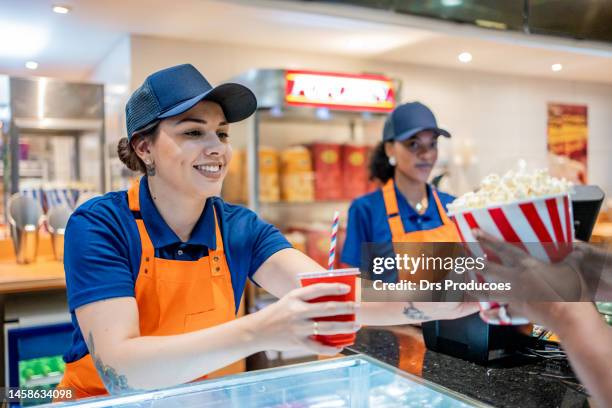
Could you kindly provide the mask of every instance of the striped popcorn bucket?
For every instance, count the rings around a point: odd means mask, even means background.
[[[543,262],[553,263],[561,261],[571,252],[574,233],[573,217],[569,195],[565,193],[480,208],[461,211],[449,215],[457,227],[462,240],[466,243],[467,250],[474,256],[487,256],[490,261],[499,262],[495,254],[486,253],[472,234],[472,229],[479,229],[503,241],[513,243],[535,258]],[[500,309],[498,315],[500,319],[487,321],[492,324],[525,324],[529,322],[524,319],[511,318],[503,306],[496,302],[481,302],[481,310]],[[482,275],[476,274],[475,279],[480,282],[484,282]]]

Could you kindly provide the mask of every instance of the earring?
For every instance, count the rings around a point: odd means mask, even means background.
[[[390,156],[388,160],[389,164],[392,166],[396,166],[397,164],[396,158],[394,156]]]
[[[145,164],[147,176],[155,176],[156,172],[154,163],[151,162],[151,160],[147,159],[145,160]]]

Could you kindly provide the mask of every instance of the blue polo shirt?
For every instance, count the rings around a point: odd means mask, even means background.
[[[88,353],[75,313],[78,307],[104,299],[135,296],[135,284],[139,271],[142,249],[138,229],[128,205],[127,191],[119,191],[89,200],[78,208],[72,215],[66,228],[64,261],[68,300],[74,328],[72,346],[64,357],[66,362],[76,361]],[[239,306],[246,282],[270,256],[283,249],[292,247],[275,227],[259,218],[254,212],[244,207],[227,203],[218,197],[209,198],[206,202],[202,215],[196,224],[188,241],[183,243],[162,218],[154,204],[148,188],[147,177],[143,177],[139,194],[140,212],[154,247],[156,257],[184,261],[194,261],[208,255],[208,248],[216,249],[214,208],[219,218],[225,252],[232,280],[236,310]]]
[[[360,267],[362,243],[387,243],[392,241],[392,236],[385,207],[382,190],[379,189],[373,192],[355,199],[349,209],[348,221],[345,241],[341,256],[341,261],[355,267]],[[396,187],[395,190],[397,198],[399,212],[406,232],[435,229],[443,224],[434,199],[431,186],[427,185],[428,199],[428,206],[425,212],[420,216],[412,207],[404,196]],[[456,198],[437,190],[440,201],[444,208]]]

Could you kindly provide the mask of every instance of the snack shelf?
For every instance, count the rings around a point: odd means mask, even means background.
[[[234,132],[243,132],[247,137],[233,139],[234,156],[224,184],[224,199],[233,202],[246,202],[248,207],[286,233],[289,240],[295,248],[302,251],[320,263],[327,262],[329,247],[329,231],[334,211],[341,211],[340,225],[346,223],[347,211],[352,199],[369,191],[367,180],[367,164],[369,149],[379,142],[387,112],[383,109],[367,109],[363,105],[333,109],[328,106],[297,106],[289,101],[288,92],[290,70],[251,70],[230,81],[244,84],[254,92],[258,101],[258,108],[255,114],[234,128]],[[249,284],[246,300],[247,311],[254,312],[271,300],[266,292]],[[365,85],[358,85],[353,94],[363,95]],[[325,87],[339,82],[335,80],[312,85]],[[399,83],[394,83],[394,98],[398,97]],[[339,231],[339,245],[341,245],[343,230]],[[368,85],[372,76],[364,76]]]

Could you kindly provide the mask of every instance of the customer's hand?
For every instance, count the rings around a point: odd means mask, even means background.
[[[556,333],[562,338],[570,331],[575,329],[578,323],[592,315],[597,315],[594,304],[590,302],[515,302],[508,305],[508,312],[512,315],[518,315],[527,317],[531,322],[542,325]]]
[[[259,342],[262,350],[289,350],[304,347],[318,354],[335,355],[343,349],[327,346],[309,338],[316,334],[322,335],[349,334],[355,333],[359,328],[356,322],[326,321],[314,322],[313,318],[352,314],[355,313],[358,306],[355,302],[330,302],[308,303],[308,301],[319,297],[346,294],[350,291],[350,286],[342,284],[328,284],[320,283],[293,290],[283,297],[277,302],[254,314],[255,320],[254,335],[255,341]]]
[[[487,254],[491,254],[498,258],[500,262],[487,261],[485,269],[481,273],[487,282],[509,283],[513,289],[508,291],[495,293],[496,298],[491,300],[507,302],[538,301],[573,301],[588,300],[589,294],[584,286],[579,267],[583,257],[583,251],[574,250],[561,262],[553,264],[543,262],[533,257],[512,243],[501,241],[491,235],[480,230],[475,230],[474,234]]]
[[[591,244],[578,241],[574,243],[574,252],[572,255],[579,259],[579,270],[587,287],[588,293],[592,298],[584,300],[590,300],[595,297],[599,300],[605,301],[612,298],[612,243],[601,243]]]

